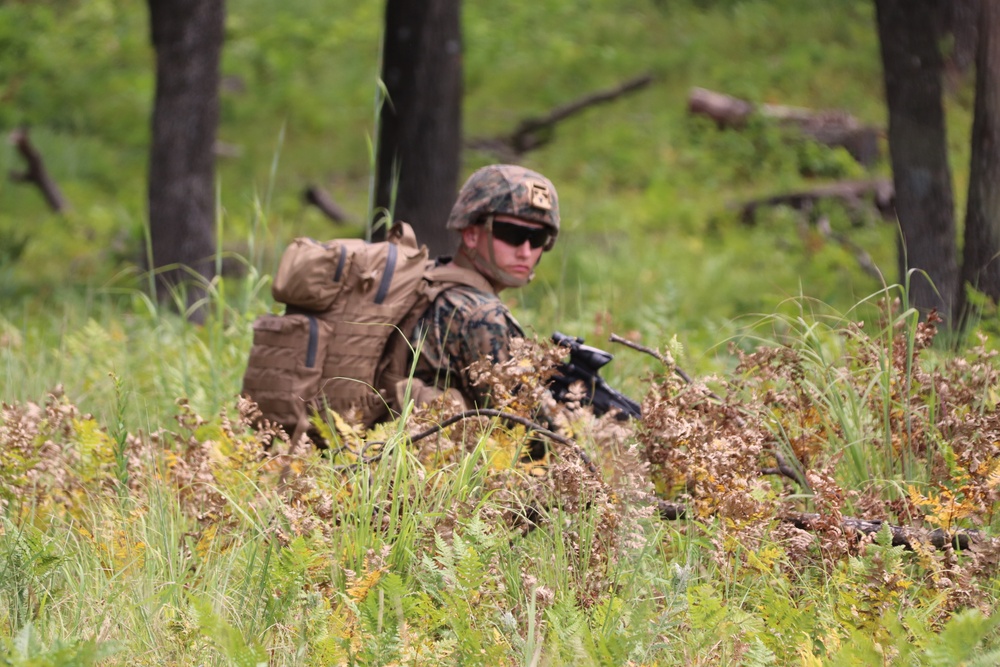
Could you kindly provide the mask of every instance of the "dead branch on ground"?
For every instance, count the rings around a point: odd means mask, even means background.
[[[512,162],[525,153],[543,146],[553,139],[556,124],[590,107],[611,101],[628,94],[644,89],[655,79],[651,74],[644,74],[628,80],[612,88],[592,93],[555,108],[544,116],[529,118],[521,121],[513,133],[499,137],[474,139],[468,142],[469,147],[493,152]]]
[[[781,105],[757,104],[722,93],[696,87],[691,90],[688,101],[689,113],[704,115],[714,120],[720,129],[729,127],[739,129],[746,125],[751,116],[756,114],[775,121],[782,125],[796,128],[804,135],[822,144],[833,147],[843,147],[862,165],[870,166],[876,162],[880,156],[879,139],[882,133],[881,128],[865,125],[844,110],[816,110]]]
[[[854,256],[860,267],[866,274],[880,281],[884,281],[885,277],[872,259],[869,253],[845,235],[841,233],[833,231],[828,216],[822,216],[814,225],[817,230],[823,237],[834,241]]]
[[[863,272],[882,281],[883,275],[867,252],[842,233],[833,231],[828,217],[824,215],[817,218],[812,214],[816,206],[822,199],[834,199],[843,203],[854,225],[860,225],[865,209],[875,209],[883,220],[895,219],[894,190],[892,182],[886,179],[861,181],[843,181],[807,190],[785,193],[743,203],[740,207],[740,217],[743,224],[752,225],[756,223],[756,213],[759,208],[774,206],[787,206],[803,214],[810,225],[826,239],[834,241],[854,256]]]
[[[860,213],[867,208],[874,208],[884,220],[893,220],[895,216],[895,196],[893,183],[887,179],[871,179],[873,180],[843,181],[808,189],[779,194],[748,201],[740,205],[740,218],[743,223],[749,225],[755,224],[757,210],[764,207],[787,206],[801,212],[809,213],[820,200],[833,199],[842,202],[855,220],[860,219]]]
[[[915,546],[920,543],[931,546],[937,550],[943,550],[949,547],[958,550],[965,550],[977,543],[991,539],[979,530],[957,529],[953,531],[942,529],[927,530],[889,524],[888,527],[892,536],[892,546],[901,546],[908,550],[914,550]],[[881,520],[871,520],[843,517],[840,527],[845,533],[863,536],[877,534],[887,523]],[[780,521],[792,525],[801,530],[813,532],[821,529],[822,518],[820,514],[800,513],[791,513],[778,517]],[[686,520],[689,516],[685,505],[660,500],[657,504],[658,514],[662,521]]]
[[[975,542],[987,537],[978,530],[957,529],[952,531],[939,528],[929,531],[902,526],[888,525],[892,535],[892,546],[902,546],[909,550],[913,550],[916,543],[921,542],[928,544],[941,551],[949,546],[955,549],[962,550],[967,549]],[[869,520],[846,517],[842,519],[842,528],[847,532],[852,531],[860,535],[872,535],[882,530],[886,523],[880,520]],[[803,530],[812,531],[821,519],[819,514],[800,513],[782,516],[781,520]]]
[[[310,185],[303,191],[303,199],[306,203],[316,207],[328,218],[335,223],[339,224],[343,224],[351,222],[352,218],[349,213],[333,200],[332,196],[321,187],[314,185]]]
[[[27,163],[27,170],[18,172],[12,170],[9,175],[11,182],[22,183],[33,183],[40,189],[48,204],[53,211],[61,213],[70,208],[55,182],[48,174],[41,156],[30,140],[27,127],[22,127],[14,130],[9,134],[8,139],[11,144],[15,146]]]

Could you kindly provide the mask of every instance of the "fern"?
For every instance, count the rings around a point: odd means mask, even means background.
[[[586,617],[577,606],[571,595],[566,595],[559,599],[553,606],[546,610],[545,616],[549,627],[545,649],[545,653],[553,658],[556,663],[570,664],[589,661],[588,646],[590,639],[587,629]]]
[[[51,646],[45,647],[34,623],[26,623],[13,637],[2,640],[5,645],[4,655],[0,655],[0,665],[7,667],[88,667],[96,665],[120,652],[120,647],[110,642],[81,641],[69,642],[58,640],[51,642]]]
[[[209,601],[202,598],[194,598],[193,604],[197,614],[198,624],[201,632],[213,642],[232,667],[266,667],[268,663],[266,651],[253,639],[248,639],[237,629],[216,613]]]
[[[975,657],[978,664],[998,665],[997,658],[1000,654],[1000,648],[984,654],[979,651],[979,647],[1000,623],[1000,613],[986,617],[977,609],[966,609],[952,616],[937,635],[932,636],[924,652],[922,663],[928,667],[949,667],[953,665],[972,664],[971,660]]]

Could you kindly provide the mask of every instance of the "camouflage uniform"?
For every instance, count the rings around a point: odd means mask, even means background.
[[[443,291],[422,316],[415,327],[411,340],[422,345],[414,376],[428,385],[443,391],[453,388],[457,389],[468,403],[481,407],[487,407],[488,396],[484,388],[472,386],[466,371],[473,362],[490,356],[495,363],[509,359],[509,342],[513,337],[524,337],[523,330],[496,293],[486,292],[471,286],[459,285]]]
[[[472,386],[466,371],[471,363],[487,357],[501,363],[509,358],[510,340],[524,336],[523,330],[496,293],[504,287],[519,287],[532,279],[512,276],[496,266],[491,245],[487,258],[472,252],[460,245],[454,264],[470,272],[482,287],[459,284],[440,293],[419,320],[410,338],[414,345],[422,344],[415,374],[416,379],[440,392],[456,389],[468,404],[485,408],[489,398],[485,389]],[[468,227],[490,221],[487,227],[492,235],[492,216],[502,214],[537,223],[547,228],[551,235],[543,249],[548,252],[554,244],[559,230],[559,210],[556,190],[547,177],[517,165],[489,165],[472,174],[461,190],[447,222],[446,228],[460,232]]]

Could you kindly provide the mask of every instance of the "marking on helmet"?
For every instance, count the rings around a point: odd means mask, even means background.
[[[528,181],[529,193],[529,199],[532,206],[544,210],[552,210],[552,196],[550,190],[546,184],[534,181]]]

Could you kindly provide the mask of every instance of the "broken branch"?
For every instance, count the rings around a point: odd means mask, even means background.
[[[696,87],[689,92],[688,107],[689,113],[704,115],[714,120],[720,129],[730,127],[738,129],[746,125],[751,116],[755,115],[774,120],[782,125],[794,127],[804,135],[828,146],[845,148],[860,164],[869,166],[875,163],[880,156],[879,139],[882,133],[879,128],[865,125],[847,112],[839,110],[823,110],[819,111],[798,107],[763,104],[756,105],[748,101],[722,93]]]
[[[888,525],[892,535],[892,546],[904,546],[908,550],[913,550],[916,543],[921,542],[929,544],[939,551],[949,546],[961,550],[968,549],[971,544],[985,536],[978,530],[956,530],[952,532],[942,529],[924,531],[907,527]],[[876,534],[887,524],[881,520],[868,520],[845,517],[842,521],[842,528],[864,535]],[[803,530],[812,531],[821,518],[819,514],[791,514],[781,517],[781,520]]]
[[[473,140],[468,143],[471,147],[499,153],[512,160],[551,141],[554,135],[554,128],[556,124],[592,106],[614,100],[647,87],[655,78],[650,74],[644,74],[628,80],[612,88],[592,93],[555,108],[542,117],[529,118],[521,121],[514,132],[506,136]]]
[[[783,205],[807,213],[822,199],[833,199],[841,201],[852,212],[860,211],[867,202],[876,209],[883,219],[890,220],[895,217],[895,196],[893,183],[886,179],[871,179],[873,180],[842,181],[805,190],[788,192],[746,202],[740,206],[740,216],[743,224],[755,225],[757,210],[762,207]]]
[[[965,550],[977,542],[988,539],[981,531],[959,529],[951,532],[940,528],[929,531],[901,526],[888,525],[892,538],[892,546],[900,546],[912,551],[918,543],[928,544],[938,550],[943,550],[949,547],[958,550]],[[860,535],[872,535],[882,530],[886,523],[881,520],[870,520],[844,517],[841,522],[841,528],[846,532],[850,532]],[[781,516],[778,520],[792,525],[801,530],[812,532],[818,530],[821,518],[819,514],[798,513]],[[658,513],[661,520],[674,521],[688,518],[687,508],[682,504],[659,500],[657,504]]]
[[[51,209],[58,213],[62,213],[69,207],[56,184],[49,175],[40,154],[30,141],[27,127],[21,127],[12,131],[8,138],[9,142],[15,146],[27,163],[27,170],[19,172],[11,171],[9,175],[11,182],[33,183],[38,186]]]
[[[875,264],[869,253],[851,240],[846,236],[832,230],[828,217],[824,216],[817,221],[815,226],[818,231],[826,238],[832,239],[854,255],[859,265],[866,274],[881,281],[885,281],[882,273]]]
[[[351,216],[340,206],[333,200],[332,196],[319,186],[312,185],[307,187],[303,193],[303,198],[306,203],[316,207],[328,218],[335,223],[341,224],[351,222]]]
[[[743,224],[755,225],[757,209],[766,206],[787,206],[804,214],[809,222],[825,239],[833,240],[854,256],[863,271],[877,280],[884,280],[884,276],[867,252],[843,234],[833,231],[828,217],[824,215],[816,219],[812,214],[817,203],[823,199],[835,199],[841,201],[849,211],[855,224],[860,224],[858,212],[864,208],[866,200],[875,208],[884,220],[890,220],[895,216],[893,183],[885,179],[861,181],[844,181],[807,190],[781,194],[744,203],[741,207],[740,216]]]

